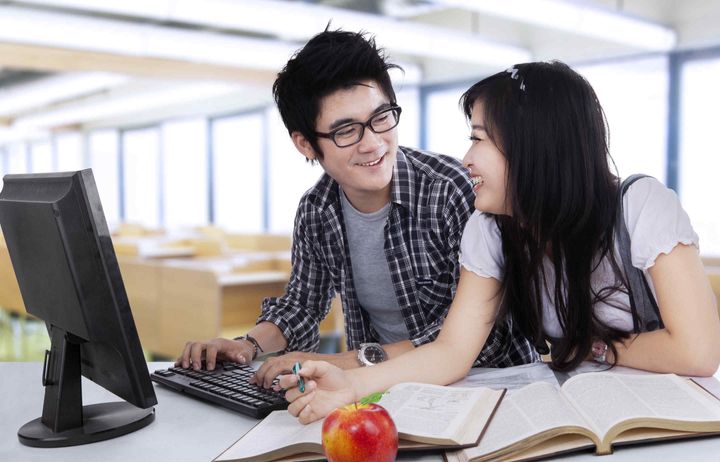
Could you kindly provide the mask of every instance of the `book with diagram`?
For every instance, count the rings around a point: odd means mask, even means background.
[[[445,448],[459,448],[472,446],[477,444],[503,396],[505,391],[486,388],[460,388],[414,383],[403,383],[391,387],[377,403],[386,409],[394,420],[400,438],[399,451],[431,449],[440,451]],[[215,459],[216,462],[257,462],[286,460],[320,460],[324,459],[321,439],[322,419],[305,426],[286,411],[274,411]]]

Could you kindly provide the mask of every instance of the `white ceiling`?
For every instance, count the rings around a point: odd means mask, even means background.
[[[226,112],[270,103],[270,88],[275,74],[296,48],[331,21],[332,27],[376,33],[378,43],[408,70],[405,81],[434,83],[475,79],[520,61],[558,59],[573,63],[633,55],[720,46],[720,0],[364,0],[285,1],[281,0],[0,0],[0,143],[35,131],[139,123],[188,114]],[[620,30],[628,21],[635,30]],[[488,11],[496,3],[505,10]],[[607,21],[594,32],[593,23]],[[657,44],[646,41],[657,34]],[[582,22],[580,31],[571,27]]]

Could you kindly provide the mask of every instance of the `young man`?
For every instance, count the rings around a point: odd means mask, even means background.
[[[288,352],[266,360],[254,378],[267,388],[278,374],[289,371],[294,362],[309,359],[324,359],[344,368],[370,365],[401,354],[436,338],[455,292],[459,271],[458,252],[462,231],[473,209],[474,194],[469,176],[459,160],[398,146],[396,129],[401,114],[387,70],[396,66],[386,62],[381,50],[362,34],[327,30],[312,38],[287,64],[273,85],[275,101],[295,146],[310,162],[318,162],[326,173],[301,199],[296,216],[293,237],[291,276],[284,297],[265,299],[257,325],[244,337],[188,343],[176,364],[199,368],[203,357],[211,370],[218,359],[248,363],[260,352]],[[531,343],[514,332],[510,324],[497,325],[475,364],[481,366],[511,366],[539,359]],[[341,294],[348,352],[334,355],[315,355],[319,342],[319,322],[327,315],[334,293]]]

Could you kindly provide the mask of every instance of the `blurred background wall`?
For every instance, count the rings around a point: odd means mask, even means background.
[[[399,131],[402,144],[462,157],[468,146],[466,125],[458,105],[459,95],[473,82],[523,61],[562,59],[587,77],[596,90],[610,120],[611,152],[622,177],[639,171],[653,175],[677,191],[701,239],[701,252],[706,259],[720,256],[720,182],[714,177],[720,170],[720,142],[716,135],[720,98],[720,0],[178,0],[29,0],[0,2],[0,174],[93,169],[111,229],[187,237],[188,230],[213,229],[226,233],[290,235],[299,196],[322,174],[320,166],[309,166],[293,147],[271,100],[271,85],[278,70],[306,40],[326,27],[369,31],[406,72],[393,74],[403,115]]]
[[[720,196],[720,184],[713,178],[720,167],[719,144],[714,134],[720,89],[720,1],[714,0],[332,0],[310,1],[250,0],[33,0],[0,2],[0,174],[93,168],[100,188],[107,218],[114,225],[125,222],[167,229],[213,224],[233,231],[289,233],[298,198],[320,176],[320,167],[310,167],[293,148],[272,104],[270,87],[276,73],[297,48],[331,21],[332,27],[369,31],[406,72],[395,79],[404,115],[400,129],[401,143],[462,157],[467,147],[465,124],[457,105],[458,96],[472,82],[520,61],[561,59],[574,66],[593,83],[606,110],[611,127],[611,150],[622,176],[637,172],[650,173],[677,190],[701,236],[703,253],[720,254],[720,214],[712,199]]]

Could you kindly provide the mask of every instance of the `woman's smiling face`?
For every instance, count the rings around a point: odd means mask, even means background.
[[[484,117],[484,106],[482,101],[477,101],[472,105],[471,118],[471,132],[470,136],[471,144],[463,160],[473,182],[473,189],[476,195],[474,205],[477,210],[498,215],[511,215],[510,205],[507,199],[507,160],[501,151],[489,137],[487,132]]]

